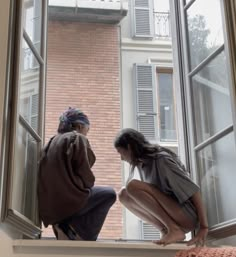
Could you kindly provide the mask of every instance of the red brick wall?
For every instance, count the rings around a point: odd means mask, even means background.
[[[88,135],[89,140],[97,158],[97,160],[93,170],[96,177],[96,185],[108,185],[114,187],[117,192],[121,188],[121,166],[119,157],[113,146],[114,137],[120,128],[120,91],[119,66],[120,62],[119,57],[119,31],[117,26],[100,24],[89,23],[50,21],[48,28],[48,57],[47,80],[46,103],[46,143],[50,137],[56,133],[59,115],[69,106],[81,108],[89,117],[91,124],[91,128]],[[122,209],[118,201],[112,208],[101,232],[100,238],[118,238],[122,236]],[[48,229],[43,235],[48,235],[51,233]]]

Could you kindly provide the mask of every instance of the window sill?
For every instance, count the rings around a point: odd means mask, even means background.
[[[137,257],[141,256],[156,257],[160,256],[163,257],[174,257],[177,251],[186,249],[190,249],[184,244],[174,244],[166,246],[165,247],[156,245],[150,242],[124,242],[108,241],[110,242],[102,241],[93,242],[89,241],[68,241],[46,240],[13,240],[13,247],[14,253],[19,254],[30,254],[30,256],[38,255],[38,254],[51,256],[50,255],[56,256],[57,255],[63,256],[63,254],[66,256],[75,256],[79,254],[79,256],[107,256],[111,257],[113,256],[117,257],[122,256],[130,256]]]

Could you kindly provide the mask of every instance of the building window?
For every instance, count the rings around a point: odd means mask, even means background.
[[[173,75],[172,70],[168,69],[158,69],[157,67],[157,91],[158,105],[159,111],[158,109],[159,117],[159,131],[160,141],[163,142],[173,142],[177,141],[176,125],[175,114],[175,103],[174,99],[173,80]]]
[[[137,129],[144,134],[147,139],[155,143],[167,145],[176,148],[177,146],[177,136],[176,127],[175,110],[175,103],[173,81],[173,76],[172,69],[159,68],[154,65],[146,64],[134,64],[135,76],[136,100],[136,107]],[[172,149],[175,151],[178,149]]]

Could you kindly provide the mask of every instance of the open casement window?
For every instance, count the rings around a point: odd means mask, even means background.
[[[155,74],[155,67],[151,65],[145,64],[135,64],[134,67],[135,80],[136,102],[136,107],[137,129],[149,140],[156,141],[158,137],[157,132],[157,106],[156,97]]]
[[[9,84],[10,89],[8,101],[6,101],[6,109],[9,110],[7,114],[10,120],[9,133],[8,132],[9,153],[6,157],[6,181],[4,193],[5,203],[3,217],[4,222],[10,223],[24,235],[31,238],[38,237],[41,232],[37,206],[37,179],[39,156],[39,152],[42,146],[43,131],[45,87],[46,43],[47,0],[21,0],[17,1],[12,1],[12,23],[16,29],[12,31],[10,39],[10,63],[8,72],[13,78]]]
[[[152,38],[154,34],[154,30],[153,11],[153,4],[152,0],[132,0],[133,20],[133,31],[134,37]]]
[[[235,165],[236,167],[235,112],[236,108],[235,89],[236,82],[234,74],[235,74],[235,46],[236,39],[234,30],[231,22],[236,20],[235,15],[231,10],[236,10],[236,6],[235,1],[212,0],[208,1],[202,0],[192,0],[187,3],[183,0],[170,0],[171,6],[173,47],[176,77],[179,88],[181,99],[177,99],[182,107],[183,119],[185,122],[185,145],[189,147],[186,151],[190,166],[190,170],[195,180],[200,186],[202,195],[208,218],[210,230],[209,236],[216,237],[224,237],[236,234],[236,222],[235,201],[236,189],[234,185],[236,178]]]

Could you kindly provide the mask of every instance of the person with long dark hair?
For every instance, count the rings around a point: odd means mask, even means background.
[[[51,138],[43,150],[40,164],[38,184],[39,214],[46,228],[50,223],[58,240],[88,240],[92,241],[96,240],[102,227],[109,210],[116,200],[116,192],[110,187],[98,186],[94,186],[95,181],[95,177],[91,169],[95,162],[95,156],[91,148],[88,140],[86,136],[89,130],[90,124],[88,117],[80,110],[76,108],[69,108],[60,116],[59,120],[58,134]]]
[[[133,213],[145,221],[151,224],[161,231],[162,237],[160,240],[155,240],[154,243],[165,245],[185,240],[185,233],[198,229],[198,232],[194,238],[187,243],[190,245],[194,244],[199,245],[203,245],[208,232],[208,224],[200,193],[199,187],[191,180],[188,173],[176,154],[169,149],[151,143],[139,132],[133,129],[128,128],[122,130],[117,136],[114,142],[114,145],[121,157],[121,160],[128,162],[131,166],[130,175],[125,187],[122,188],[119,193],[119,199],[122,204]],[[140,176],[140,180],[134,179],[133,175],[136,167]]]

